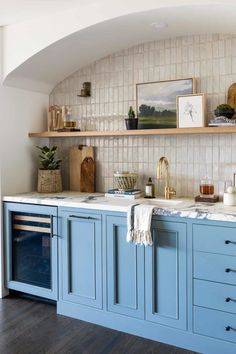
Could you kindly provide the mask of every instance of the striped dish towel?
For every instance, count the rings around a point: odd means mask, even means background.
[[[154,206],[143,204],[136,204],[130,206],[127,213],[127,242],[133,242],[136,244],[145,245],[145,246],[154,244],[153,243],[150,227],[151,229],[151,223],[153,211]]]

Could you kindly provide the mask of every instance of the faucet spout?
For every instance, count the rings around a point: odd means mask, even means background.
[[[169,167],[169,163],[168,159],[164,156],[160,158],[157,167],[157,179],[160,179],[162,176],[162,166],[164,161],[165,167],[165,199],[170,199],[172,195],[176,195],[176,191],[172,188],[170,186],[170,178]]]
[[[159,180],[162,176],[162,166],[163,162],[165,163],[166,175],[166,179],[169,183],[169,163],[167,158],[163,156],[163,157],[160,158],[158,163],[157,172],[157,177]]]

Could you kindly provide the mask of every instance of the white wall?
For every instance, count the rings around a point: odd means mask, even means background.
[[[28,131],[38,131],[46,129],[46,113],[48,105],[48,95],[17,89],[3,87],[0,81],[0,168],[1,190],[1,196],[21,192],[34,190],[36,186],[36,181],[37,161],[35,158],[35,150],[34,146],[37,142],[28,138]],[[0,62],[2,59],[2,30],[0,27]],[[2,262],[0,262],[0,284],[2,284]],[[0,286],[0,297],[4,294],[3,286]],[[0,251],[3,255],[2,244],[2,236],[0,242]],[[2,69],[0,72],[2,75]],[[1,218],[0,223],[2,225]]]
[[[28,191],[35,189],[36,184],[35,175],[37,168],[37,162],[35,159],[35,141],[28,138],[29,131],[39,131],[46,130],[46,112],[48,104],[48,96],[43,94],[35,93],[18,89],[0,87],[0,102],[4,103],[0,109],[1,119],[1,130],[0,149],[1,163],[2,193],[7,194]]]

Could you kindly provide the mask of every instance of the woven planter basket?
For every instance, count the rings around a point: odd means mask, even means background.
[[[40,170],[39,168],[38,173],[38,182],[37,191],[40,193],[54,193],[61,192],[62,190],[62,185],[61,170]]]

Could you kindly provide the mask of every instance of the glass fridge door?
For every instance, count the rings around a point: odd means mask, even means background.
[[[52,227],[52,218],[48,215],[36,214],[17,212],[13,212],[12,215],[12,280],[49,289],[52,287],[52,278],[51,249]]]

